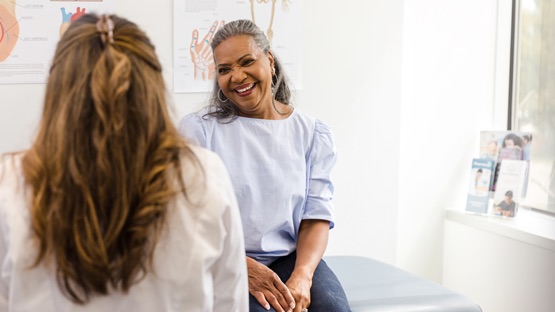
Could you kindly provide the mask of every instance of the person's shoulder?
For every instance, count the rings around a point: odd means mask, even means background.
[[[23,155],[23,153],[12,153],[8,154],[4,154],[0,155],[0,219],[7,219],[6,215],[7,211],[16,211],[17,214],[25,212],[25,210],[18,209],[19,206],[20,196],[25,196],[23,192],[25,188],[21,166]]]
[[[205,166],[211,166],[215,164],[219,164],[221,161],[220,157],[214,152],[211,151],[203,147],[196,145],[192,145],[192,143],[189,147],[196,160],[198,161],[200,165]]]
[[[209,119],[207,113],[209,112],[207,107],[205,107],[200,110],[193,112],[187,114],[182,117],[179,123],[180,128],[189,124],[194,124],[199,123],[205,120]]]
[[[203,147],[194,145],[189,145],[191,156],[186,159],[182,159],[182,175],[189,199],[194,203],[212,207],[217,210],[219,210],[230,202],[229,194],[225,194],[226,189],[233,194],[228,172],[221,158],[215,153]],[[216,209],[215,207],[221,207]]]
[[[216,117],[209,115],[210,109],[207,107],[199,111],[187,114],[180,121],[177,128],[180,134],[191,142],[198,145],[204,146],[207,134],[213,131],[213,130],[218,124]]]
[[[327,136],[332,136],[332,132],[331,128],[328,124],[324,122],[319,119],[316,119],[315,124],[315,132],[320,135]]]
[[[317,119],[309,115],[300,109],[298,108],[294,108],[291,117],[297,120],[302,121],[308,123],[315,123],[316,120]]]
[[[192,157],[190,157],[181,165],[186,167],[185,172],[195,173],[200,174],[207,180],[214,179],[219,180],[223,176],[228,175],[227,170],[220,156],[213,152],[201,146],[190,144],[188,146],[191,152]],[[198,174],[196,177],[198,178]]]
[[[312,118],[314,124],[313,125],[313,153],[320,154],[335,154],[335,149],[334,136],[331,127],[326,123],[320,119],[316,118]]]
[[[224,119],[220,119],[214,112],[214,109],[209,106],[202,108],[201,110],[186,114],[179,122],[178,127],[180,130],[185,129],[203,128],[204,129],[216,127],[218,125],[228,123],[228,120]]]
[[[8,153],[0,155],[0,185],[13,182],[13,178],[20,176],[22,157],[23,159],[23,153]]]
[[[326,133],[331,132],[331,128],[329,127],[327,123],[318,118],[313,117],[304,112],[303,111],[296,108],[293,116],[298,120],[304,123],[313,127],[316,132],[321,133]]]

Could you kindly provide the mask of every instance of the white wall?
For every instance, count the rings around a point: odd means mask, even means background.
[[[477,149],[478,131],[492,127],[494,94],[496,1],[471,0],[465,1],[426,0],[416,1],[389,0],[318,1],[304,1],[303,16],[303,90],[296,93],[295,102],[296,107],[327,122],[334,130],[340,157],[335,172],[337,225],[331,234],[328,254],[353,254],[373,257],[405,268],[419,275],[441,282],[443,214],[445,207],[463,203],[469,160]],[[0,85],[0,152],[28,147],[41,110],[43,85]],[[163,65],[168,88],[172,90],[172,1],[158,1],[155,11],[147,0],[117,1],[116,12],[138,23],[152,38]],[[173,94],[177,118],[199,107],[207,95],[201,93],[191,94]]]
[[[470,0],[466,1],[423,0],[419,1],[405,1],[404,12],[403,65],[403,92],[401,120],[399,210],[397,264],[406,269],[441,282],[442,252],[444,212],[445,207],[460,207],[466,200],[466,188],[471,158],[477,156],[479,131],[492,128],[494,102],[497,13],[497,1]]]
[[[328,254],[354,254],[372,257],[391,263],[395,262],[396,255],[399,141],[400,131],[402,31],[403,0],[384,0],[352,1],[328,1],[329,5],[320,5],[316,12],[313,5],[305,4],[304,33],[306,37],[303,55],[304,90],[299,93],[298,107],[326,121],[333,128],[339,154],[339,160],[335,171],[337,224],[331,235]]]

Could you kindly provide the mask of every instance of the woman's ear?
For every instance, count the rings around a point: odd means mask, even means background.
[[[272,69],[272,72],[274,72],[274,67],[275,65],[273,53],[270,51],[268,51],[267,54],[270,64],[270,68]]]

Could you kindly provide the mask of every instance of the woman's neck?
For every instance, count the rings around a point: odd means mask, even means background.
[[[255,110],[246,112],[244,111],[239,111],[238,116],[250,118],[262,119],[273,120],[278,120],[285,119],[289,117],[293,111],[293,107],[289,105],[276,101],[275,100],[272,104],[266,105],[262,108]]]

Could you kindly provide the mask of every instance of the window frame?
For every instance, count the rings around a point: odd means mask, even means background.
[[[512,0],[512,10],[510,44],[511,48],[510,55],[508,97],[507,129],[515,131],[528,131],[520,127],[517,119],[519,107],[519,102],[517,98],[519,95],[520,72],[521,48],[522,38],[520,38],[521,33],[522,4],[522,0]],[[527,194],[526,201],[522,204],[526,207],[553,215],[555,215],[555,210],[554,181],[555,161],[552,161],[550,177],[546,181],[536,178],[540,164],[539,158],[535,157],[534,149],[538,148],[537,143],[533,141],[539,136],[545,135],[546,133],[539,133],[533,133],[532,145],[532,156],[530,162],[530,168],[528,180],[528,188],[534,188],[541,189],[545,192],[546,198],[538,199],[534,196],[529,196],[530,193]],[[549,162],[554,155],[548,153],[546,162]],[[553,130],[555,132],[553,125],[549,125],[552,127],[545,129],[545,132]],[[537,56],[541,58],[541,53]],[[536,0],[539,1],[547,1],[545,0]],[[540,165],[545,167],[545,164]]]

